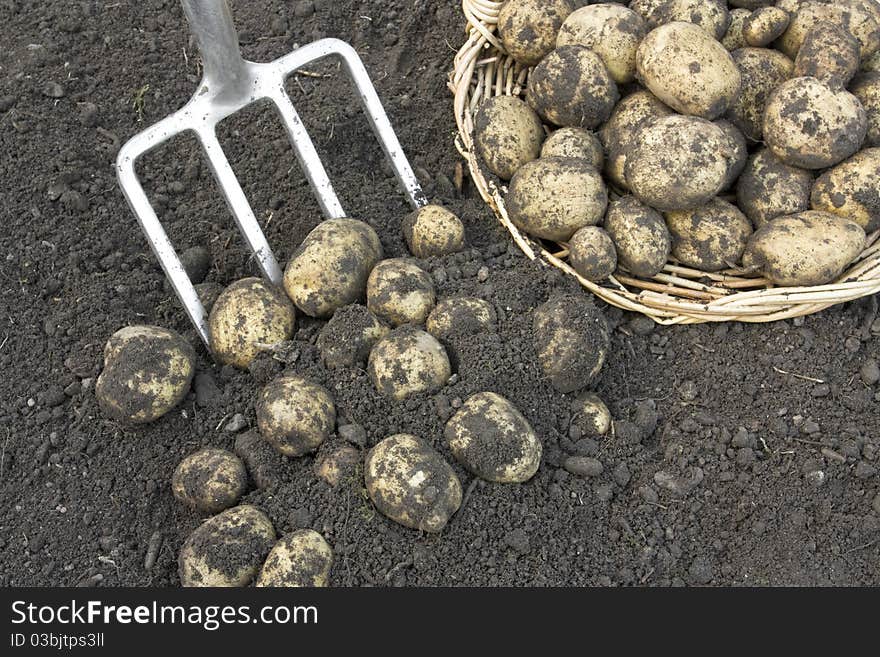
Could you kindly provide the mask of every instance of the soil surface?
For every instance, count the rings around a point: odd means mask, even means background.
[[[614,432],[603,438],[585,435],[570,415],[575,394],[559,394],[541,377],[533,348],[531,311],[557,292],[580,292],[570,279],[521,257],[467,182],[456,188],[455,129],[445,75],[465,34],[458,4],[442,0],[307,0],[233,4],[246,57],[269,60],[322,36],[349,40],[364,58],[426,192],[464,218],[468,250],[450,257],[423,261],[442,297],[464,293],[490,300],[499,315],[497,332],[448,340],[456,375],[441,392],[392,403],[375,392],[363,368],[323,369],[315,343],[323,322],[300,318],[290,347],[242,372],[213,365],[170,290],[116,184],[113,161],[120,142],[184,104],[199,82],[199,59],[176,0],[44,3],[3,0],[0,4],[0,246],[0,585],[178,585],[177,551],[204,518],[172,498],[170,476],[182,457],[205,445],[239,450],[249,465],[251,488],[243,500],[267,512],[279,535],[308,526],[322,533],[335,550],[332,585],[755,585],[880,584],[880,427],[877,361],[880,342],[876,298],[855,302],[797,321],[659,328],[644,318],[605,308],[613,338],[608,360],[595,388],[615,416]],[[313,474],[314,457],[283,459],[256,436],[253,403],[261,384],[284,370],[308,376],[333,392],[339,418],[345,436],[365,448],[393,432],[416,433],[449,458],[466,491],[464,504],[440,535],[421,534],[385,519],[372,506],[357,475],[332,488]],[[324,64],[290,79],[289,90],[323,156],[345,208],[377,229],[388,257],[406,255],[400,224],[408,209],[339,69]],[[139,322],[177,329],[196,347],[198,362],[194,388],[178,408],[152,424],[130,429],[101,414],[93,394],[104,344],[115,330]],[[211,256],[206,280],[225,285],[255,270],[192,138],[182,137],[145,159],[139,170],[177,247],[204,247]],[[226,121],[219,135],[279,258],[284,261],[321,217],[273,111],[256,106]],[[469,394],[489,390],[505,396],[523,412],[543,441],[543,460],[537,475],[523,486],[477,482],[450,457],[442,438],[443,423]]]

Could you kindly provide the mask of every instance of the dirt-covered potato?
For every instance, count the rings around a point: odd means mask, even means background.
[[[195,352],[191,345],[175,331],[155,326],[141,325],[122,328],[111,336],[104,347],[104,367],[97,380],[95,392],[98,403],[103,413],[118,421],[130,423],[145,423],[157,419],[175,407],[187,395],[194,374]]]
[[[568,242],[569,252],[568,262],[580,275],[588,280],[596,282],[607,278],[617,269],[617,256],[614,244],[606,231],[597,226],[586,226],[577,230]]]
[[[745,40],[744,29],[745,21],[751,14],[751,10],[740,8],[729,11],[730,22],[724,35],[720,41],[725,48],[731,52],[748,45]]]
[[[619,98],[618,89],[601,58],[596,52],[581,46],[570,45],[556,48],[533,69],[528,78],[526,100],[539,116],[547,122],[558,126],[594,129],[606,121]]]
[[[464,243],[464,227],[460,219],[454,214],[442,206],[430,204],[423,207],[409,214],[404,218],[402,226],[404,237],[411,253],[418,258],[425,258],[444,255],[461,250]]]
[[[751,221],[755,228],[759,228],[778,216],[797,213],[809,209],[809,197],[814,177],[811,171],[788,165],[780,160],[767,149],[762,149],[751,157],[737,183],[737,205]]]
[[[839,3],[807,2],[801,4],[791,17],[788,28],[775,44],[777,48],[793,59],[798,53],[809,30],[821,22],[829,22],[843,27],[860,42],[860,59],[868,58],[880,49],[880,23],[877,16],[873,12],[869,1],[863,4],[858,2]]]
[[[556,43],[557,47],[568,45],[580,45],[591,49],[599,55],[615,82],[621,84],[632,81],[635,74],[635,54],[639,43],[644,37],[647,31],[645,23],[640,15],[620,4],[604,3],[582,7],[570,14],[560,29]]]
[[[609,331],[605,318],[589,297],[582,294],[556,295],[536,309],[533,314],[533,326],[534,342],[539,362],[544,373],[554,387],[561,392],[570,392],[587,387],[598,375],[605,361],[610,344]]]
[[[814,78],[802,77],[788,80],[775,89],[767,101],[764,119],[764,139],[766,144],[775,155],[788,164],[809,169],[828,168],[857,152],[863,141],[867,130],[867,118],[864,110],[856,97],[844,90],[833,90]]]
[[[627,195],[612,201],[606,214],[604,226],[615,246],[619,263],[635,276],[649,278],[658,274],[666,263],[670,252],[671,240],[669,232],[662,215],[633,196]]]
[[[864,146],[880,146],[880,73],[874,72],[866,72],[856,78],[850,88],[851,93],[856,96],[866,112],[867,122],[867,131]]]
[[[794,61],[793,77],[812,77],[828,85],[833,89],[839,89],[847,85],[858,70],[860,62],[859,43],[846,29],[833,23],[821,22],[813,26],[807,33]]]
[[[331,434],[335,427],[336,413],[331,395],[325,388],[302,377],[294,375],[284,375],[273,380],[261,390],[255,405],[257,423],[261,436],[279,452],[285,456],[298,457],[314,450]]]
[[[320,533],[310,529],[299,529],[283,537],[274,545],[261,569],[256,583],[256,587],[324,587],[328,585],[333,559],[333,553],[330,546]]]
[[[241,505],[226,510],[202,523],[185,541],[180,551],[178,561],[181,584],[185,587],[245,587],[253,581],[276,539],[275,531],[270,520],[262,511],[251,505]]]
[[[638,78],[659,99],[680,113],[710,119],[718,118],[728,109],[740,91],[741,79],[740,73],[729,52],[716,40],[702,28],[687,22],[673,22],[662,25],[649,33],[638,47],[636,59]]]
[[[737,155],[731,145],[730,137],[722,128],[707,120],[690,116],[674,115],[658,119],[642,129],[627,153],[624,172],[625,178],[633,194],[644,203],[660,210],[682,210],[697,207],[707,202],[719,192],[727,181],[729,171]]]
[[[247,487],[247,472],[241,459],[231,452],[215,447],[207,447],[185,457],[179,464],[172,475],[171,485],[174,497],[183,503],[204,512],[215,514],[237,504]]]
[[[584,159],[600,172],[602,168],[604,159],[603,145],[595,133],[581,128],[560,128],[552,133],[544,142],[541,152],[541,158],[560,157]]]
[[[379,262],[373,269],[367,281],[367,308],[381,320],[393,326],[409,323],[423,323],[436,301],[435,289],[430,275],[407,258],[394,258]]]
[[[725,2],[717,0],[666,0],[659,5],[654,15],[661,25],[678,21],[691,23],[700,27],[719,41],[724,35],[730,23],[729,13]]]
[[[743,267],[756,269],[778,286],[812,286],[825,284],[835,280],[861,252],[865,244],[865,233],[857,223],[841,216],[819,211],[807,211],[778,217],[756,231],[749,242],[743,257]]]
[[[493,331],[497,321],[497,313],[490,303],[482,299],[473,297],[456,297],[443,300],[436,305],[429,315],[426,321],[426,330],[437,339],[442,339],[453,334],[465,335]]]
[[[449,464],[421,438],[407,434],[396,434],[382,440],[368,452],[365,463],[364,477],[366,489],[373,503],[382,514],[401,525],[427,532],[436,533],[442,531],[449,519],[458,509],[462,500],[462,490],[460,482]]]
[[[542,446],[538,436],[521,412],[509,401],[496,393],[482,392],[470,396],[445,425],[444,436],[455,459],[477,476],[488,481],[502,483],[521,483],[530,479],[537,471],[541,460]]]
[[[330,369],[341,367],[355,367],[365,363],[374,344],[389,333],[390,328],[381,322],[364,305],[352,304],[338,309],[327,323],[322,327],[316,342],[323,364]]]
[[[731,122],[726,120],[718,120],[713,123],[723,130],[728,137],[729,145],[728,150],[733,154],[729,161],[729,165],[725,180],[720,191],[724,192],[731,188],[743,170],[747,162],[748,156],[748,147],[746,139],[742,132]]]
[[[748,45],[754,47],[765,47],[782,35],[788,27],[790,18],[788,12],[776,7],[763,7],[754,11],[743,23],[743,37]]]
[[[544,129],[540,119],[533,109],[520,99],[512,96],[503,95],[484,100],[480,105],[475,118],[475,144],[478,152],[489,170],[503,180],[509,180],[521,166],[539,157],[545,136]]]
[[[672,239],[672,255],[683,264],[705,271],[716,271],[736,265],[741,257],[752,231],[752,226],[747,217],[735,206],[719,198],[715,198],[708,203],[693,210],[669,212],[665,216]]]
[[[401,400],[415,393],[436,391],[444,385],[451,375],[451,365],[445,349],[432,335],[411,325],[405,325],[396,329],[376,344],[370,354],[368,364],[368,372],[373,384],[380,393],[395,400]]]
[[[314,462],[313,468],[316,476],[332,487],[338,486],[340,482],[347,478],[354,476],[361,461],[361,455],[359,450],[343,441],[326,442],[322,443]]]
[[[554,48],[559,30],[563,23],[576,6],[574,0],[509,0],[502,5],[498,18],[498,32],[505,49],[514,59],[527,66],[532,66],[538,63]]]
[[[284,287],[288,295],[298,308],[310,316],[323,318],[332,315],[336,309],[354,302],[363,297],[368,274],[383,255],[382,246],[374,229],[362,221],[347,218],[327,219],[312,230],[292,256],[284,273]]]
[[[823,173],[814,183],[811,194],[811,207],[815,210],[819,210],[845,217],[857,223],[868,233],[880,228],[880,148],[869,148],[861,151],[850,158]]]
[[[656,28],[664,22],[661,16],[661,12],[669,0],[631,0],[628,4],[630,9],[642,17],[646,25],[649,30]]]
[[[555,157],[538,159],[523,166],[511,180],[506,198],[507,209],[511,220],[518,227],[533,236],[551,240],[566,241],[579,227],[598,224],[604,213],[608,199],[606,187],[599,172],[589,163],[581,159]]]
[[[726,116],[733,124],[737,126],[748,139],[760,141],[763,135],[764,112],[767,100],[773,91],[791,76],[794,63],[783,54],[771,49],[746,47],[736,50],[731,55],[740,71],[742,79],[742,89],[731,105]]]
[[[571,424],[579,428],[582,434],[587,436],[594,435],[606,435],[611,425],[612,419],[611,414],[607,406],[599,396],[591,392],[581,393],[572,403],[571,408],[572,413]]]

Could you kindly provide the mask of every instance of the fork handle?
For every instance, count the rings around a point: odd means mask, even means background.
[[[235,86],[246,78],[245,62],[240,53],[238,37],[229,7],[226,0],[180,0],[192,33],[196,36],[203,62],[203,83],[212,89]]]

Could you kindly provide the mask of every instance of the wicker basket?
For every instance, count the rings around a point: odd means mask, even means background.
[[[681,324],[718,321],[766,322],[814,313],[833,305],[880,292],[880,230],[869,235],[866,249],[842,276],[830,284],[808,287],[775,287],[765,278],[745,277],[733,270],[709,273],[686,267],[670,259],[661,273],[651,279],[641,279],[618,272],[600,285],[585,279],[566,263],[567,251],[565,245],[545,246],[527,237],[513,225],[505,209],[503,191],[493,176],[484,170],[475,153],[473,141],[474,112],[481,99],[498,95],[521,95],[524,91],[529,69],[520,65],[506,54],[495,32],[499,10],[504,3],[491,0],[462,0],[463,11],[466,18],[468,39],[456,55],[449,84],[454,96],[454,110],[458,128],[456,146],[467,162],[471,176],[482,197],[510,233],[518,246],[530,259],[541,258],[576,278],[587,289],[610,304],[626,310],[643,313],[660,324]]]

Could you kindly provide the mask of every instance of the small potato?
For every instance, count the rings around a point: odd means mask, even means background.
[[[870,3],[861,4],[857,2],[843,3],[826,3],[810,1],[802,3],[792,15],[788,28],[776,43],[776,47],[792,59],[797,55],[809,30],[822,21],[840,25],[860,42],[860,59],[868,58],[880,49],[880,23],[877,16],[872,14]]]
[[[411,325],[404,325],[392,332],[377,343],[370,354],[368,365],[368,373],[376,389],[385,396],[399,401],[413,394],[439,390],[448,380],[451,375],[451,367],[447,353],[441,344],[431,335]]]
[[[453,213],[439,205],[427,205],[405,216],[403,223],[403,234],[410,252],[418,258],[425,258],[444,255],[461,250],[464,243],[464,227],[460,219]]]
[[[316,342],[323,364],[329,369],[360,366],[365,363],[374,344],[390,332],[390,328],[377,319],[366,307],[356,304],[352,304],[338,309],[321,330]]]
[[[502,483],[522,483],[529,480],[537,471],[541,461],[542,447],[539,438],[526,419],[512,403],[500,395],[490,392],[480,392],[469,397],[445,425],[444,436],[455,459],[477,476],[488,481]]]
[[[364,475],[367,492],[376,507],[383,515],[404,526],[432,533],[440,532],[460,506],[462,499],[462,490],[460,482],[452,469],[442,456],[421,439],[410,434],[396,434],[384,439],[369,451],[366,458]]]
[[[724,182],[720,191],[727,191],[735,182],[743,170],[747,162],[748,156],[748,146],[744,135],[732,122],[725,120],[718,120],[713,123],[723,130],[728,137],[729,146],[728,150],[732,155]]]
[[[276,534],[270,520],[262,511],[251,505],[241,505],[226,510],[202,523],[184,542],[179,555],[179,575],[183,587],[244,587],[251,583],[276,540]]]
[[[191,345],[175,331],[155,326],[130,326],[121,329],[110,337],[104,348],[104,367],[97,380],[95,393],[99,406],[103,413],[118,421],[136,424],[150,422],[164,415],[180,403],[189,391],[195,368],[195,352]]]
[[[316,476],[332,487],[336,487],[345,478],[354,476],[361,461],[361,455],[359,450],[341,441],[335,441],[335,444],[330,445],[326,442],[321,445],[313,466]]]
[[[603,229],[596,226],[586,226],[575,232],[568,242],[569,250],[569,263],[580,275],[588,280],[596,282],[607,278],[617,269],[617,256],[614,244],[609,236]]]
[[[724,35],[720,41],[727,50],[732,52],[748,45],[745,40],[744,29],[745,21],[751,14],[751,10],[740,8],[729,11],[730,23]],[[745,87],[745,81],[742,86]]]
[[[437,339],[443,339],[453,334],[462,335],[478,334],[484,332],[494,331],[497,320],[496,310],[485,300],[473,297],[458,297],[444,300],[438,303],[429,315],[426,322],[426,330]]]
[[[767,101],[764,119],[764,140],[772,152],[787,164],[808,169],[818,169],[833,166],[856,152],[864,140],[867,129],[867,118],[864,110],[856,97],[844,90],[835,91],[814,78],[802,77],[787,80],[773,92]]]
[[[506,51],[519,62],[527,66],[533,66],[539,63],[554,47],[560,27],[576,6],[572,0],[508,0],[502,6],[498,16],[498,27],[499,35]]]
[[[649,33],[638,47],[636,60],[639,79],[655,96],[678,112],[711,120],[722,116],[739,93],[741,84],[740,73],[729,52],[706,31],[694,24],[685,22],[673,22],[662,25]]]
[[[752,225],[744,214],[735,206],[717,197],[705,205],[693,210],[670,212],[665,215],[672,239],[672,255],[684,265],[707,271],[716,271],[730,267],[739,262],[752,231]]]
[[[777,217],[754,233],[744,254],[743,265],[760,271],[775,284],[783,286],[813,286],[826,284],[836,279],[843,271],[863,250],[866,238],[863,230],[856,222],[834,214],[816,211],[807,211],[796,214]]]
[[[185,457],[173,472],[171,483],[174,497],[183,503],[204,512],[216,514],[237,504],[247,487],[247,472],[243,463],[235,454],[215,447],[207,447]]]
[[[541,120],[531,107],[518,98],[511,96],[497,96],[483,101],[480,105],[475,118],[475,142],[477,150],[489,170],[503,180],[509,180],[521,166],[539,157],[545,134]]]
[[[522,167],[511,181],[506,199],[507,207],[512,223],[533,236],[550,240],[565,241],[579,228],[598,223],[604,213],[608,198],[606,188],[599,172],[584,160],[569,158],[541,158]]]
[[[811,206],[813,210],[820,210],[847,218],[857,223],[868,233],[880,228],[880,148],[869,148],[861,151],[845,161],[826,171],[818,178],[813,186],[811,196]]]
[[[393,326],[409,323],[423,323],[436,301],[435,289],[430,275],[412,262],[401,257],[380,261],[373,269],[367,281],[367,308],[381,320]]]
[[[555,49],[534,68],[528,77],[526,101],[546,122],[561,126],[594,129],[606,121],[619,97],[618,89],[599,55],[592,50],[576,45],[567,45]]]
[[[609,409],[599,396],[594,393],[588,392],[578,396],[571,406],[572,415],[571,424],[579,428],[584,436],[606,435],[611,425],[612,419]]]
[[[663,24],[679,21],[691,23],[700,27],[716,39],[720,41],[726,32],[730,22],[730,17],[725,2],[717,0],[667,0],[660,5],[656,13],[657,19]]]
[[[328,318],[337,309],[363,298],[368,273],[383,256],[382,246],[374,229],[364,222],[347,218],[327,219],[312,230],[291,257],[284,274],[284,287],[288,295],[298,308],[311,317]]]
[[[733,52],[732,56],[742,75],[742,90],[728,109],[727,118],[742,131],[747,138],[759,142],[763,135],[764,114],[767,100],[773,91],[791,76],[793,68],[793,62],[780,52],[764,48],[743,48]]]
[[[776,7],[763,7],[754,11],[743,23],[743,37],[748,45],[754,47],[765,47],[782,35],[787,29],[790,18],[788,12]]]
[[[646,278],[656,276],[667,262],[671,246],[670,234],[662,215],[652,208],[642,203],[633,196],[624,196],[610,203],[604,225],[616,248],[619,263],[635,276]]]
[[[256,587],[327,587],[333,560],[333,553],[330,546],[320,533],[310,529],[299,529],[285,536],[274,545],[261,569],[256,583]]]
[[[828,85],[833,89],[840,89],[847,85],[858,70],[860,62],[859,43],[846,29],[833,23],[821,22],[813,26],[807,33],[795,59],[793,77],[812,77]]]
[[[866,72],[857,77],[850,88],[851,93],[856,96],[866,112],[867,122],[867,131],[864,146],[868,147],[875,146],[880,146],[880,73]]]
[[[556,295],[536,309],[533,315],[533,330],[535,346],[539,362],[545,375],[556,389],[565,393],[585,388],[597,377],[605,361],[610,345],[608,325],[604,317],[589,297],[583,294]]]
[[[604,154],[602,145],[595,133],[581,128],[560,128],[552,133],[544,142],[541,152],[541,158],[560,157],[583,159],[589,163],[600,172],[603,166]]]
[[[759,228],[778,216],[797,213],[809,209],[809,197],[814,177],[812,172],[785,164],[767,149],[762,149],[751,157],[737,183],[737,205],[751,221],[755,228]]]
[[[261,436],[279,452],[285,456],[298,457],[314,450],[331,434],[335,426],[336,414],[332,398],[325,388],[302,377],[293,375],[285,375],[275,379],[262,389],[255,405],[257,423]]]

